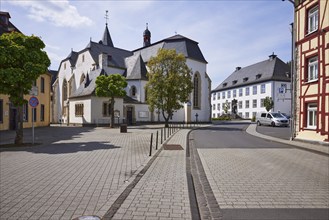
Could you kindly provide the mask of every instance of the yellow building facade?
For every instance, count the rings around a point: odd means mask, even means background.
[[[39,103],[34,111],[29,103],[25,104],[23,109],[23,128],[28,128],[32,127],[32,118],[34,117],[33,123],[35,127],[44,126],[49,126],[51,121],[51,74],[45,73],[38,77],[35,83],[35,88],[37,88],[37,95],[34,96],[38,99]],[[7,95],[0,94],[0,130],[15,130],[17,125],[17,107],[13,106],[9,99],[9,96]],[[25,95],[24,99],[28,101],[33,96],[29,95]]]
[[[295,16],[295,68],[296,74],[294,83],[296,92],[295,101],[295,138],[302,140],[329,143],[329,1],[317,0],[296,1]]]

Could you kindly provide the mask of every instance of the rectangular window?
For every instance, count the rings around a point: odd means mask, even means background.
[[[249,100],[246,100],[245,103],[245,108],[249,108]]]
[[[220,93],[218,91],[217,96],[218,101],[220,98]]]
[[[262,84],[261,87],[261,92],[263,95],[266,91],[266,87],[265,84]]]
[[[220,114],[218,112],[217,115],[218,119],[220,116]]]
[[[256,95],[257,93],[257,86],[253,86],[253,95]]]
[[[308,60],[308,71],[307,80],[308,82],[312,81],[316,81],[318,78],[318,57],[313,57]]]
[[[217,109],[216,108],[216,105],[214,103],[213,105],[213,110]]]
[[[213,96],[213,100],[216,100],[216,94],[214,92]]]
[[[84,115],[84,104],[75,104],[75,116],[80,117]]]
[[[27,103],[26,102],[23,106],[23,120],[24,122],[28,122],[28,115],[29,117],[28,111],[29,107],[28,109],[29,104]]]
[[[243,89],[241,87],[239,90],[239,96],[240,98],[243,94]]]
[[[233,93],[233,97],[236,97],[236,90],[234,88]]]
[[[260,107],[264,107],[264,100],[266,99],[262,99],[260,100],[261,102],[260,106],[261,105]]]
[[[249,96],[250,92],[250,88],[248,86],[245,90],[245,95],[248,96]]]
[[[217,110],[220,110],[220,103],[218,103],[217,106]]]
[[[253,102],[253,108],[257,108],[257,99],[254,99]]]
[[[213,113],[213,118],[215,118],[215,113]]]
[[[256,112],[252,112],[252,116],[255,117],[256,117],[257,112],[256,114]]]
[[[33,116],[33,122],[36,122],[37,116],[37,108],[32,108],[32,113],[33,111],[32,116],[33,114],[32,118]]]
[[[242,109],[242,101],[239,101],[238,104],[238,108],[241,109]]]
[[[231,91],[228,91],[227,94],[227,98],[231,98]]]
[[[3,113],[4,115],[3,106],[3,101],[4,100],[0,99],[0,123],[3,123]]]
[[[245,118],[251,118],[249,116],[249,112],[246,112],[245,114]]]
[[[314,7],[308,11],[308,27],[307,34],[309,34],[318,30],[318,20],[319,14],[318,16],[319,10],[318,6],[317,6],[315,7]]]
[[[41,105],[40,114],[40,121],[44,121],[45,117],[45,107],[42,103]]]
[[[41,86],[40,84],[41,87],[40,92],[43,93],[45,92],[45,80],[42,76],[41,79]]]
[[[110,104],[109,102],[103,102],[103,110],[102,108],[103,117],[109,117],[111,115],[111,111]]]
[[[222,99],[225,99],[225,92],[222,92]]]
[[[316,128],[317,122],[317,104],[311,103],[313,104],[308,104],[307,107],[307,128],[314,129]]]

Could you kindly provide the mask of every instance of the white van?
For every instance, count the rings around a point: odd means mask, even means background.
[[[259,113],[256,118],[257,125],[259,126],[263,125],[280,126],[286,126],[286,128],[289,124],[289,120],[282,115],[283,114],[277,113],[267,112],[269,113]]]

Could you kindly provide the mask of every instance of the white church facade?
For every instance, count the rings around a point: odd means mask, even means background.
[[[151,34],[147,27],[143,34],[143,40],[144,44],[141,48],[131,51],[114,47],[108,28],[106,23],[105,31],[102,40],[98,42],[90,41],[86,47],[78,52],[72,50],[69,56],[61,61],[58,71],[58,77],[53,85],[54,95],[54,114],[60,123],[75,125],[103,125],[110,123],[109,98],[103,97],[97,97],[95,94],[95,81],[98,76],[103,74],[108,75],[118,73],[126,77],[128,85],[126,88],[127,97],[115,99],[115,123],[119,123],[124,122],[129,124],[133,124],[141,122],[163,122],[164,120],[157,110],[150,112],[147,102],[147,95],[145,90],[145,86],[147,82],[147,63],[150,58],[157,55],[158,49],[162,48],[167,49],[175,49],[177,53],[183,53],[186,58],[186,62],[191,71],[194,88],[190,96],[190,101],[184,104],[184,108],[175,112],[171,120],[173,122],[187,123],[196,121],[203,122],[209,122],[211,115],[210,92],[211,94],[211,80],[207,74],[207,63],[199,47],[197,42],[180,35],[176,35],[162,40],[155,43],[151,43]]]

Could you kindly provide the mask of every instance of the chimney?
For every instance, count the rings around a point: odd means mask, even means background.
[[[103,68],[108,66],[108,55],[105,53],[103,52],[99,54],[99,68],[102,69],[103,69]]]

